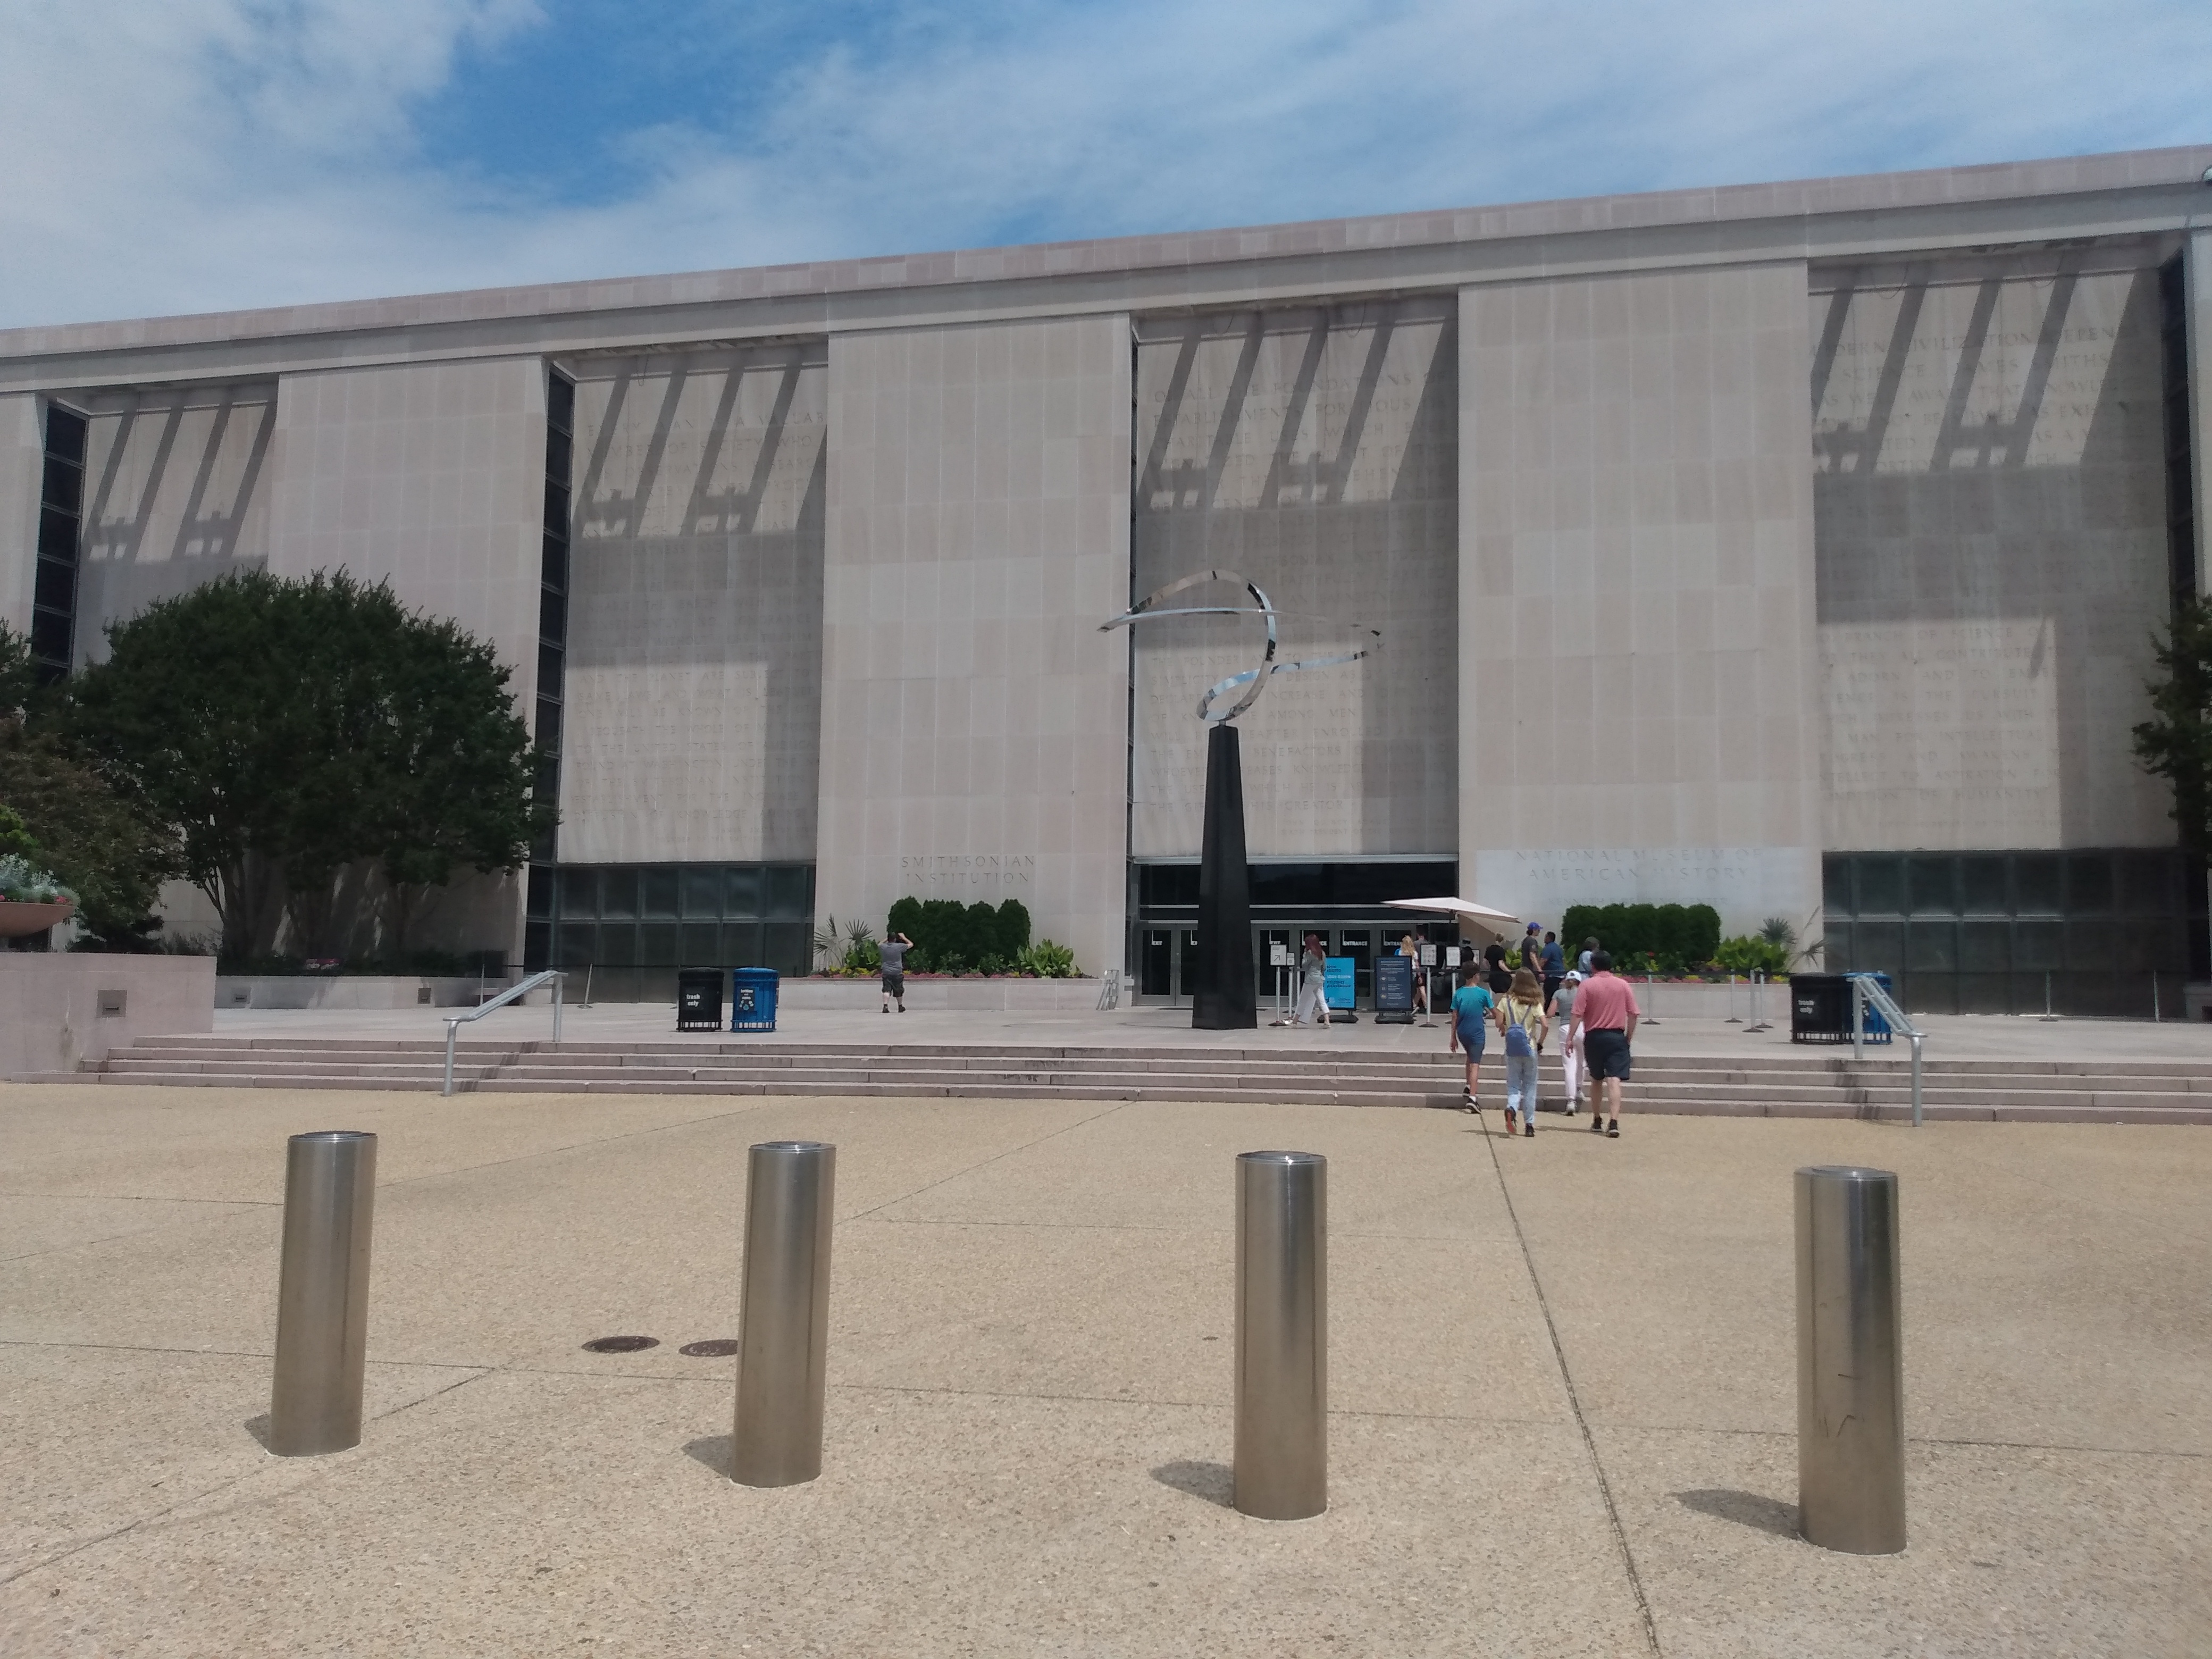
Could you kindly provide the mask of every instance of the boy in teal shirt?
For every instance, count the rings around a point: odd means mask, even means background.
[[[1478,982],[1475,969],[1468,969],[1462,973],[1461,984],[1452,996],[1450,1049],[1466,1052],[1466,1082],[1461,1109],[1480,1115],[1478,1067],[1483,1054],[1495,998],[1486,986]]]

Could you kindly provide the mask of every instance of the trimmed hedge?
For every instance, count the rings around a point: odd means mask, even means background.
[[[1711,905],[1629,903],[1600,906],[1577,905],[1566,909],[1559,927],[1560,940],[1569,964],[1573,965],[1585,939],[1595,935],[1619,969],[1644,968],[1645,957],[1656,958],[1658,969],[1678,972],[1711,962],[1720,945],[1720,918]]]
[[[908,896],[894,902],[888,915],[888,933],[905,933],[915,945],[908,963],[915,971],[959,972],[990,969],[1002,972],[1011,970],[1030,942],[1030,917],[1018,900],[1008,899],[995,908],[981,902],[964,906],[951,899],[923,901]]]

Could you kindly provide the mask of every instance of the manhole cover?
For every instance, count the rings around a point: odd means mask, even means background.
[[[638,1352],[659,1346],[659,1339],[643,1335],[614,1335],[592,1340],[582,1345],[586,1351],[599,1353],[624,1353]]]
[[[691,1357],[726,1357],[738,1353],[740,1345],[738,1340],[732,1339],[714,1339],[692,1342],[683,1346],[678,1351],[682,1355]]]

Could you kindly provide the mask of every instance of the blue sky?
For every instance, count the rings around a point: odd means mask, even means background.
[[[0,0],[0,326],[586,277],[2082,153],[2212,140],[2212,4],[2206,0],[1382,0],[1368,4],[975,0],[973,4],[569,0]]]

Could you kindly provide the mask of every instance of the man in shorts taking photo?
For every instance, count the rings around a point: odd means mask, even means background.
[[[1612,972],[1610,954],[1598,950],[1590,957],[1592,974],[1581,986],[1574,1000],[1569,1038],[1579,1037],[1585,1073],[1593,1083],[1592,1129],[1618,1139],[1622,1085],[1631,1078],[1631,1042],[1641,1015],[1629,983]]]
[[[903,1002],[903,966],[905,956],[913,942],[906,934],[888,932],[880,947],[883,1002],[882,1012],[888,1014],[896,998],[900,1013],[905,1012]]]

